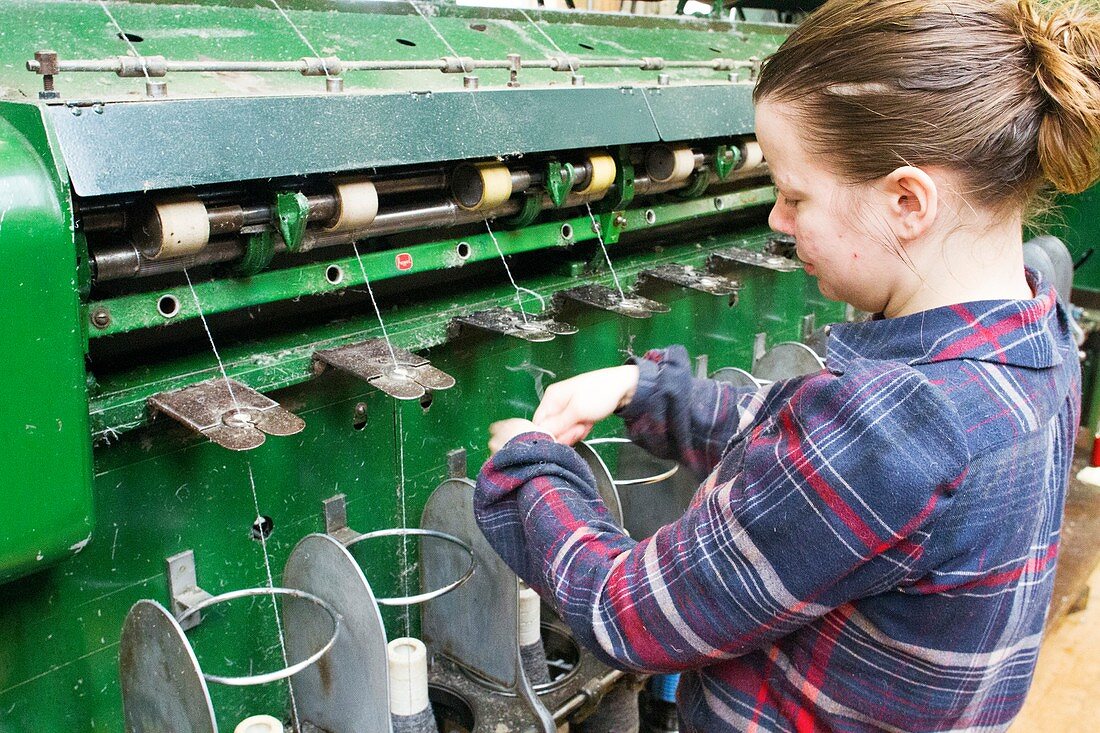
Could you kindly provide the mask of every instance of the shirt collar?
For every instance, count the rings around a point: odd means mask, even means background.
[[[1038,368],[1050,367],[1063,362],[1057,345],[1068,337],[1068,324],[1064,311],[1057,306],[1055,290],[1030,269],[1025,274],[1036,296],[1027,300],[991,300],[954,304],[901,317],[833,325],[827,347],[827,369],[838,374],[843,373],[849,361],[858,358],[895,361],[913,365],[952,360],[979,360],[998,364]]]

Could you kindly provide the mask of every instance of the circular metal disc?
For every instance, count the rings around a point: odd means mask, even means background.
[[[583,441],[578,443],[573,447],[587,464],[595,476],[597,491],[610,512],[612,520],[619,527],[623,527],[623,516],[621,504],[613,477],[603,460],[594,449]]]
[[[773,381],[788,379],[818,372],[824,368],[824,362],[810,347],[798,342],[785,342],[776,345],[765,353],[757,362],[752,375],[758,379]]]
[[[710,376],[713,380],[730,384],[736,387],[757,387],[760,385],[753,376],[748,372],[742,369],[734,367],[725,367],[717,370]]]
[[[181,627],[164,607],[152,600],[140,600],[132,607],[125,620],[120,641],[120,676],[124,706],[125,730],[130,733],[217,733],[215,717],[207,686],[194,653]]]

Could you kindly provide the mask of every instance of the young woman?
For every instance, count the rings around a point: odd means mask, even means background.
[[[611,665],[644,672],[683,671],[677,702],[684,731],[1003,731],[1021,707],[1030,682],[1051,593],[1066,483],[1079,419],[1079,367],[1067,320],[1051,288],[1023,266],[1021,231],[1025,209],[1046,185],[1080,192],[1100,174],[1100,19],[1093,9],[1010,0],[831,0],[801,25],[764,67],[755,93],[758,135],[779,191],[769,224],[796,239],[798,255],[825,295],[880,315],[872,321],[832,327],[825,371],[752,391],[692,378],[687,353],[679,346],[552,385],[531,422],[513,419],[492,426],[491,457],[479,476],[476,512],[483,533],[514,570],[560,612],[580,641]],[[656,455],[676,458],[706,477],[684,518],[637,543],[610,524],[589,471],[570,446],[613,411],[623,416],[632,439]]]

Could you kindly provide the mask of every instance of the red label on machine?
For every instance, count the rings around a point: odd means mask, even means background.
[[[413,266],[413,260],[411,254],[407,253],[401,253],[395,256],[395,262],[396,266],[399,271],[405,271],[410,270]]]

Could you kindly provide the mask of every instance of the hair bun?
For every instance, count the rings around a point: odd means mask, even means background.
[[[1028,0],[1018,0],[1018,22],[1025,41],[1033,55],[1036,80],[1047,101],[1046,110],[1039,130],[1038,153],[1043,173],[1058,190],[1069,193],[1080,193],[1100,178],[1100,16],[1077,2],[1039,3]]]

